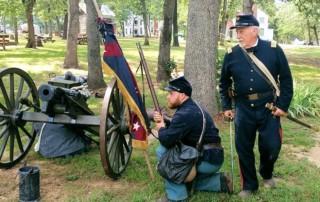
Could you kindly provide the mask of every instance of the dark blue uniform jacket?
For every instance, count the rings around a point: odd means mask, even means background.
[[[231,87],[233,81],[235,94],[239,97],[235,99],[240,99],[244,95],[267,92],[273,90],[273,87],[269,84],[257,73],[253,69],[245,57],[239,45],[233,47],[231,52],[225,55],[222,67],[220,81],[220,93],[222,100],[223,111],[232,109],[231,100],[228,94],[228,88]],[[257,46],[253,48],[253,53],[268,69],[280,86],[280,95],[275,105],[277,107],[284,111],[288,110],[293,94],[292,79],[291,72],[285,55],[282,49],[276,43],[272,48],[271,42],[262,40],[259,38]],[[265,105],[266,100],[258,100],[254,101],[247,101],[249,105],[254,106]],[[270,101],[270,99],[266,101]]]
[[[171,122],[166,124],[168,126],[165,128],[160,128],[158,135],[160,143],[165,147],[169,148],[181,141],[183,143],[187,145],[195,147],[200,137],[201,132],[203,124],[203,120],[201,111],[195,102],[190,98],[178,107],[175,113],[172,118]],[[221,143],[221,139],[219,135],[219,131],[216,127],[209,113],[204,110],[206,121],[206,129],[203,137],[202,144],[217,143]],[[203,158],[209,162],[217,162],[217,158],[223,158],[223,151],[209,151],[207,150],[203,152]],[[219,153],[218,157],[214,157],[214,154],[211,154],[212,157],[209,156],[210,152]],[[215,158],[212,161],[207,159],[211,158]]]

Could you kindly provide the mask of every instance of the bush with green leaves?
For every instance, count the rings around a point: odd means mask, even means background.
[[[174,62],[174,58],[170,58],[172,59],[166,61],[165,64],[165,68],[167,75],[171,76],[171,73],[176,69],[177,65],[175,61]]]
[[[294,80],[294,94],[289,110],[289,114],[294,117],[302,117],[306,116],[315,117],[319,117],[320,115],[320,85],[316,85],[315,83],[306,83],[299,81]]]

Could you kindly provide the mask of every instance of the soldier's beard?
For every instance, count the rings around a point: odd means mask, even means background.
[[[178,108],[181,104],[179,100],[175,100],[171,102],[169,101],[168,100],[167,104],[170,109],[174,109]]]

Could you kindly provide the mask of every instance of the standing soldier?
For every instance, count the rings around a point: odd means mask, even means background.
[[[282,132],[280,122],[280,117],[285,116],[291,101],[293,94],[293,90],[292,77],[286,57],[282,49],[275,42],[271,42],[260,39],[258,35],[259,29],[259,23],[253,15],[238,15],[236,19],[236,24],[230,29],[236,29],[239,44],[231,49],[229,49],[224,58],[221,72],[220,85],[220,94],[222,101],[224,116],[231,119],[235,118],[235,143],[237,152],[239,157],[240,172],[242,191],[238,194],[242,197],[249,196],[258,189],[258,181],[256,173],[255,160],[253,149],[256,137],[256,132],[258,132],[258,147],[260,155],[260,159],[259,172],[263,179],[263,185],[267,188],[275,188],[275,182],[273,177],[274,165],[278,157],[281,148],[282,138]],[[266,103],[272,103],[276,106],[277,110],[272,113],[265,107]],[[235,112],[232,111],[232,97],[235,102]]]

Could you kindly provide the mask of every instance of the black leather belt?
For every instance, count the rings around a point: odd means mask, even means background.
[[[249,100],[255,100],[266,97],[274,95],[274,92],[272,91],[266,91],[268,92],[258,93],[246,95],[244,95],[245,98]]]
[[[204,144],[203,146],[203,150],[207,150],[217,148],[222,148],[221,143],[211,143],[207,144]]]

